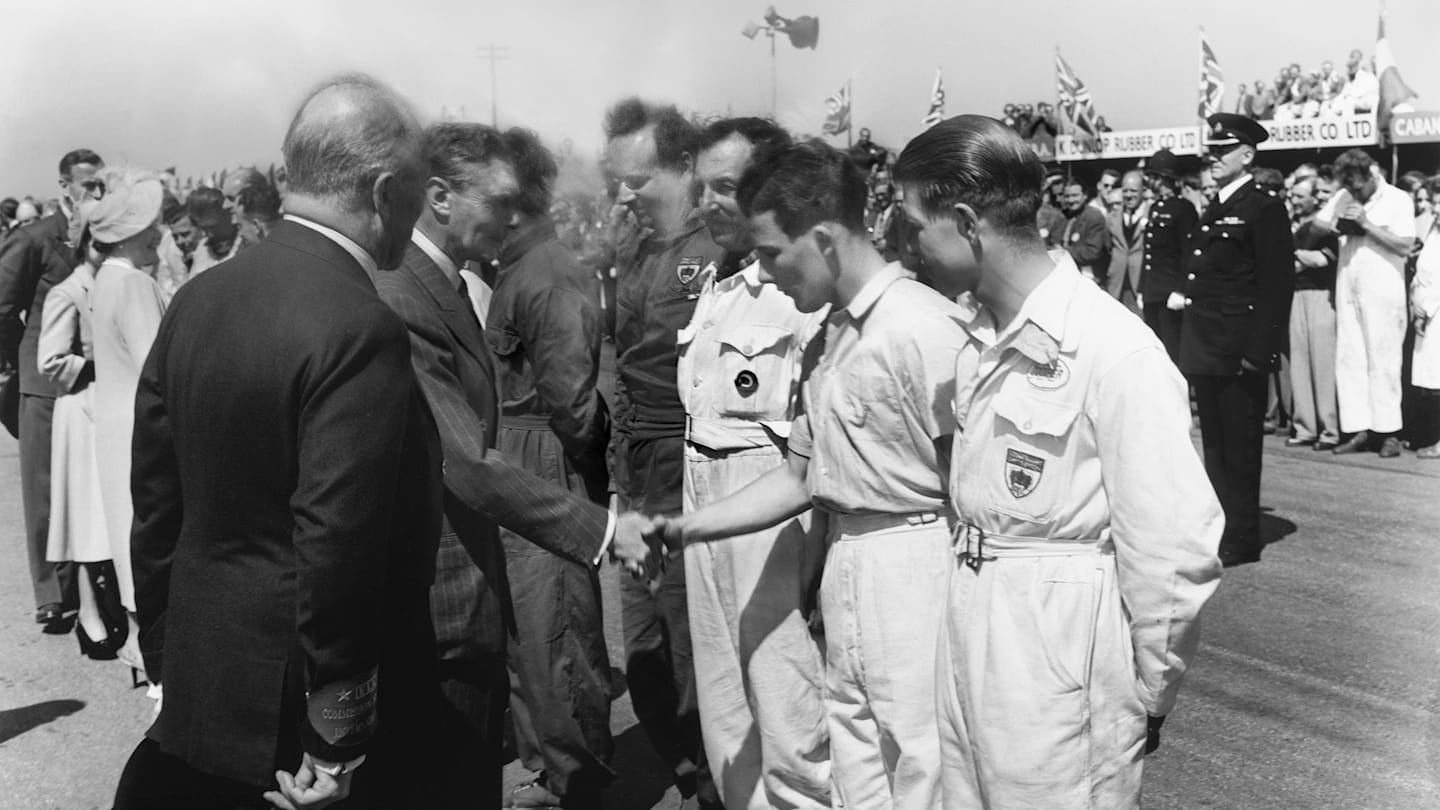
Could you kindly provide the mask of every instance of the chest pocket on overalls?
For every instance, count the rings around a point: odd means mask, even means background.
[[[789,400],[791,385],[788,363],[794,332],[782,327],[752,324],[739,324],[725,327],[718,335],[721,395],[717,400],[725,417],[784,418]]]
[[[1073,461],[1070,445],[1073,440],[1072,428],[1080,411],[1077,407],[1062,400],[1031,394],[1012,387],[998,393],[993,402],[996,417],[991,452],[985,454],[983,478],[987,483],[989,505],[996,511],[1032,522],[1044,522],[1051,519],[1066,493]]]

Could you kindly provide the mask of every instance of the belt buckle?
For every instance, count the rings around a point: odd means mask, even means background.
[[[978,573],[983,563],[994,560],[994,556],[984,556],[985,531],[981,528],[969,522],[962,525],[956,524],[956,557],[973,571]]]

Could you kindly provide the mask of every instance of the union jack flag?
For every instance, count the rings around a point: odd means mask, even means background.
[[[927,129],[939,123],[945,118],[945,96],[942,77],[941,68],[937,67],[929,108],[923,120],[923,124]]]
[[[827,115],[822,127],[822,132],[827,135],[836,135],[849,130],[851,126],[850,117],[851,113],[850,86],[848,82],[835,93],[826,99]]]
[[[1073,134],[1083,142],[1092,144],[1098,142],[1098,128],[1097,117],[1089,91],[1057,51],[1056,58],[1058,105],[1061,116],[1062,127]]]
[[[1200,61],[1199,94],[1198,116],[1202,119],[1206,119],[1211,115],[1220,111],[1225,89],[1222,71],[1214,52],[1202,27],[1199,32]]]

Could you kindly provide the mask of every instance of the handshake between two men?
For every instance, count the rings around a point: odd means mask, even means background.
[[[664,569],[669,554],[683,550],[685,535],[685,518],[681,516],[649,516],[636,512],[627,512],[617,516],[614,535],[609,550],[610,559],[635,577],[651,578]]]

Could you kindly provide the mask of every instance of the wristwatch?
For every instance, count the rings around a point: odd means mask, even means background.
[[[330,764],[323,764],[317,760],[312,760],[313,767],[316,771],[324,773],[334,778],[355,771],[365,760],[367,756],[363,755],[355,759],[345,762]]]

